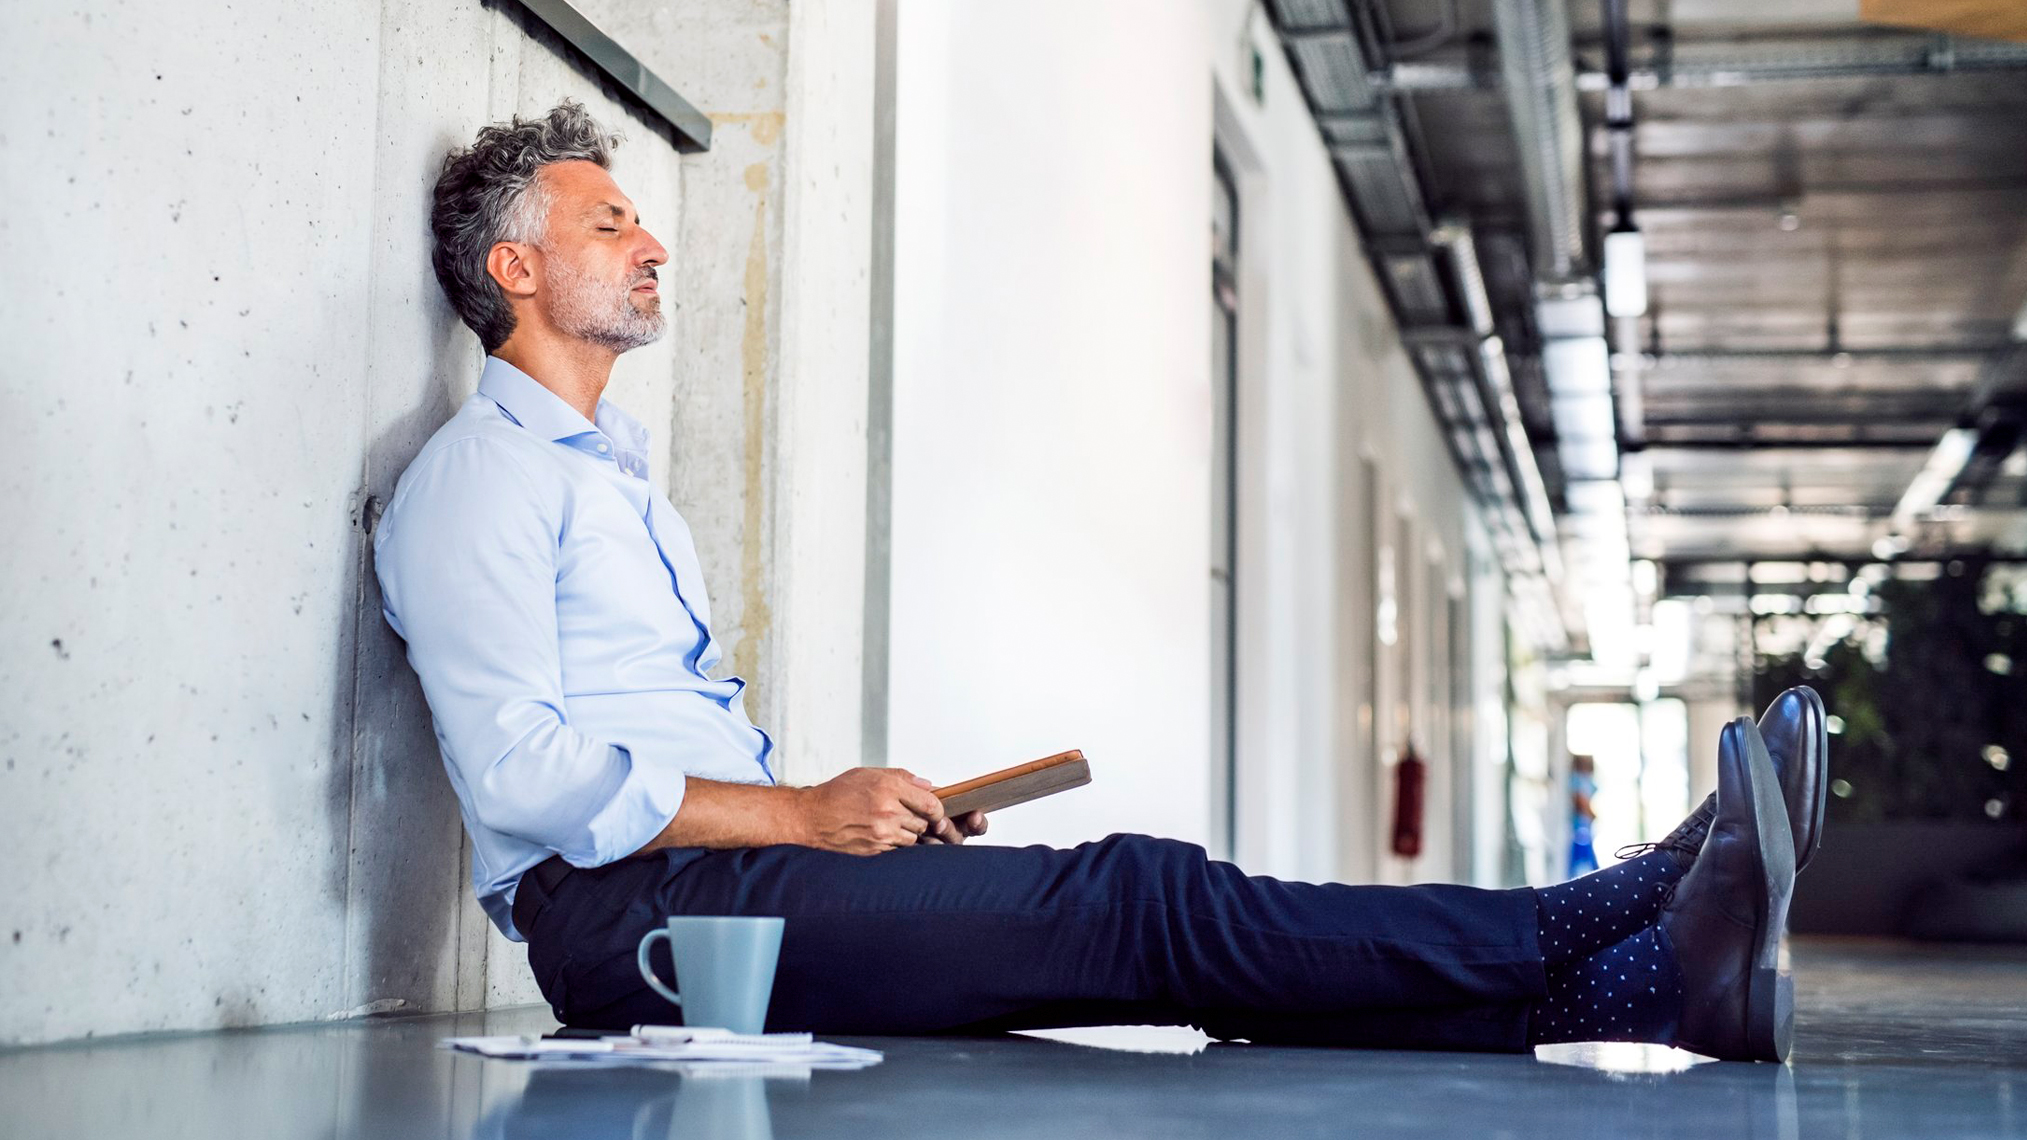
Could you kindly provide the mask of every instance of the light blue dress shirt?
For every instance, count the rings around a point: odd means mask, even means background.
[[[601,398],[594,423],[518,368],[488,356],[476,393],[427,443],[404,473],[375,531],[374,546],[386,620],[403,639],[427,699],[443,759],[471,839],[473,885],[481,905],[504,933],[516,939],[510,904],[522,873],[555,853],[583,868],[625,857],[659,834],[681,805],[688,775],[729,782],[772,783],[770,739],[744,713],[740,678],[710,678],[723,653],[710,634],[708,602],[691,531],[648,480],[648,431],[632,417]]]

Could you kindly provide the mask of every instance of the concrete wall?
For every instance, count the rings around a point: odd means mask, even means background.
[[[0,525],[9,536],[0,680],[10,694],[0,726],[0,819],[20,880],[0,940],[0,1043],[526,1001],[535,996],[519,951],[492,932],[468,897],[460,831],[418,689],[379,613],[366,530],[408,459],[475,384],[480,350],[442,301],[427,268],[426,197],[438,158],[485,122],[575,96],[628,136],[614,172],[674,254],[672,336],[623,360],[608,394],[656,429],[667,450],[654,475],[692,522],[734,666],[756,683],[749,709],[781,733],[789,775],[807,779],[857,759],[857,615],[831,616],[822,574],[860,559],[861,528],[836,510],[801,464],[863,455],[863,431],[831,406],[864,399],[864,322],[851,301],[865,242],[863,120],[870,96],[870,5],[830,3],[656,6],[595,3],[584,8],[717,122],[713,151],[685,159],[513,17],[470,0],[442,4],[333,0],[290,5],[30,3],[0,11],[0,91],[13,111],[0,172],[0,255],[21,269],[0,306],[0,390],[18,442],[0,463]]]
[[[898,28],[890,759],[946,780],[1074,746],[1093,758],[1093,787],[1004,814],[994,825],[997,841],[1072,843],[1121,829],[1211,839],[1210,604],[1211,339],[1208,298],[1213,139],[1227,151],[1241,181],[1241,278],[1238,860],[1253,871],[1312,877],[1446,878],[1458,874],[1449,766],[1436,764],[1425,857],[1411,865],[1383,859],[1384,768],[1374,760],[1373,717],[1384,756],[1408,733],[1448,734],[1434,602],[1465,586],[1464,553],[1475,526],[1290,72],[1254,6],[1235,0],[1185,4],[903,0]],[[1367,491],[1374,489],[1423,602],[1374,669],[1375,541],[1359,524]],[[1475,635],[1499,677],[1497,621]],[[1265,61],[1264,99],[1249,93],[1253,46]]]

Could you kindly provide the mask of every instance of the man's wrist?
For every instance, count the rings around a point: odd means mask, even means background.
[[[814,846],[814,831],[811,820],[811,787],[783,786],[781,824],[784,835],[782,842],[795,845]]]

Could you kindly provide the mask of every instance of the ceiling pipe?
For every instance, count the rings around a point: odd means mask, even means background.
[[[1495,335],[1493,311],[1471,230],[1460,222],[1449,222],[1432,231],[1432,242],[1445,252],[1461,306],[1473,338],[1482,399],[1503,445],[1501,449],[1534,539],[1544,548],[1544,561],[1552,567],[1551,578],[1560,578],[1559,559],[1554,557],[1555,529],[1552,508],[1515,397],[1501,339]]]
[[[1898,535],[1906,535],[1926,513],[1939,505],[1952,487],[1977,446],[1979,432],[1974,428],[1958,427],[1945,432],[1932,450],[1922,469],[1911,482],[1894,509],[1891,518],[1892,531]]]
[[[1955,494],[1963,504],[1981,505],[2004,464],[2027,437],[2027,327],[2015,325],[2016,342],[1990,356],[1957,424],[1939,437],[1923,467],[1902,494],[1892,514],[1890,532],[1884,542],[1906,547],[1914,530]]]
[[[1559,282],[1575,278],[1585,270],[1582,189],[1582,143],[1567,15],[1562,0],[1506,0],[1493,6],[1500,57],[1501,84],[1518,144],[1526,194],[1533,260],[1537,276]]]

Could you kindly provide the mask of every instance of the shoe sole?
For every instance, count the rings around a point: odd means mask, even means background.
[[[1797,874],[1808,865],[1821,844],[1829,786],[1828,771],[1827,713],[1821,697],[1811,686],[1798,686],[1811,710],[1811,715],[1805,719],[1804,755],[1814,755],[1825,769],[1816,783],[1814,801],[1809,807],[1810,814],[1805,843],[1797,845],[1795,852],[1795,869]]]
[[[1780,970],[1779,950],[1792,896],[1796,860],[1791,825],[1787,817],[1785,798],[1759,730],[1751,718],[1740,718],[1747,746],[1750,796],[1757,834],[1763,880],[1756,918],[1754,955],[1748,982],[1745,1035],[1750,1059],[1783,1062],[1790,1056],[1793,1030],[1793,979]]]

